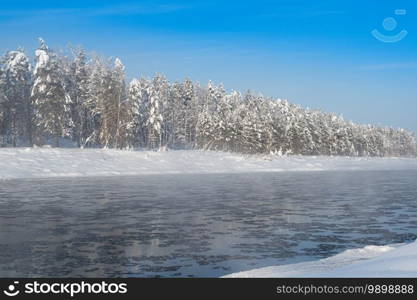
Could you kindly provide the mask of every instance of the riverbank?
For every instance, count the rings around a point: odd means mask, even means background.
[[[156,152],[150,151],[133,151],[98,149],[32,148],[2,148],[0,152],[0,179],[27,178],[70,177],[89,176],[104,176],[160,174],[227,173],[256,172],[309,171],[362,170],[398,170],[417,169],[417,158],[365,158],[310,156],[291,156],[285,157],[274,155],[245,155],[211,151],[199,151],[189,150]]]
[[[325,277],[329,278],[336,277],[417,277],[417,241],[404,245],[374,246],[368,246],[361,249],[354,249],[345,251],[337,255],[317,261],[286,265],[261,268],[232,274],[225,276],[231,278],[253,278],[257,277],[261,278],[278,277]]]

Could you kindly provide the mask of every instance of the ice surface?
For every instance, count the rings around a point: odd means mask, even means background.
[[[304,171],[355,170],[404,170],[417,169],[417,158],[360,158],[313,156],[309,157],[303,156],[295,156],[283,157],[271,155],[246,155],[209,151],[164,151],[160,152],[95,149],[32,148],[5,148],[0,150],[0,179],[56,177],[69,176],[100,176],[127,175],[192,173],[224,173],[257,172]]]

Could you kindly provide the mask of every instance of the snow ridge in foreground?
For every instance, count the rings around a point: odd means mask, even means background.
[[[347,250],[334,256],[316,261],[299,263],[295,264],[268,267],[231,274],[223,277],[230,278],[251,278],[258,277],[262,278],[275,277],[417,277],[417,241],[408,245],[398,244],[386,246],[367,246],[363,248]]]
[[[224,173],[257,172],[304,171],[355,170],[394,170],[417,169],[417,158],[380,158],[352,157],[298,156],[283,157],[271,155],[245,155],[211,151],[196,151],[188,150],[159,152],[147,151],[137,151],[94,149],[37,148],[6,148],[0,150],[0,179],[82,176],[105,176],[128,175],[163,174],[192,173]]]

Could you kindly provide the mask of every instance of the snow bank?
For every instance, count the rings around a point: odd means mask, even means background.
[[[345,251],[337,255],[321,260],[287,265],[262,268],[243,272],[235,273],[225,276],[230,278],[253,277],[417,277],[417,240],[413,243],[405,245],[375,246],[367,246],[361,249],[354,249]]]
[[[293,156],[289,157],[244,155],[210,151],[167,151],[163,152],[141,151],[130,151],[95,149],[32,148],[5,148],[0,150],[0,179],[53,177],[64,176],[98,176],[183,173],[222,173],[255,172],[302,171],[345,170],[390,170],[417,169],[417,158],[359,158],[337,157],[315,157]]]

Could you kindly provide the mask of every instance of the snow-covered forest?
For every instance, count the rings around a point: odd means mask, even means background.
[[[354,124],[337,115],[303,108],[285,100],[273,99],[249,92],[242,94],[236,91],[227,92],[222,85],[216,85],[209,81],[206,87],[187,79],[182,82],[170,83],[162,74],[151,78],[136,78],[127,83],[122,62],[118,59],[109,59],[89,54],[81,48],[72,48],[67,51],[53,52],[41,38],[40,47],[36,50],[34,64],[22,49],[7,52],[0,60],[0,146],[26,146],[51,144],[62,147],[62,141],[70,141],[80,147],[102,147],[122,149],[134,148],[155,149],[204,149],[251,153],[269,153],[315,155],[374,156],[413,156],[417,154],[416,140],[414,133],[401,129]]]

